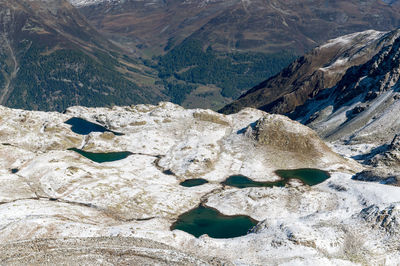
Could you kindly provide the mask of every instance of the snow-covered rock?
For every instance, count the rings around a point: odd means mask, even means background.
[[[121,0],[69,0],[69,2],[75,6],[79,7],[81,6],[85,6],[94,5],[106,2],[118,2]]]
[[[146,105],[106,108],[71,107],[63,114],[17,110],[0,107],[0,242],[0,260],[9,262],[13,254],[23,254],[47,245],[50,257],[59,263],[61,251],[65,250],[65,259],[76,257],[76,245],[82,244],[82,250],[93,251],[93,257],[100,261],[105,259],[98,249],[109,250],[115,254],[129,254],[177,264],[195,264],[224,262],[238,264],[337,264],[400,262],[400,256],[394,247],[399,244],[393,234],[399,228],[397,223],[390,223],[390,232],[384,229],[371,217],[376,214],[361,215],[370,205],[385,209],[400,202],[398,187],[351,180],[353,174],[363,169],[359,164],[336,154],[309,128],[280,115],[270,115],[258,110],[247,108],[236,114],[226,116],[209,110],[187,110],[170,103],[161,103],[157,106]],[[226,215],[246,215],[260,222],[249,235],[230,239],[214,239],[204,235],[198,238],[179,230],[170,231],[170,227],[182,213],[197,207],[200,203],[216,209]],[[265,187],[240,189],[220,184],[229,176],[240,174],[258,181],[273,181],[280,178],[273,172],[278,169],[312,168],[329,171],[332,177],[321,184],[311,187],[293,181],[285,187]],[[87,135],[77,135],[65,121],[73,117],[79,117],[123,134],[93,132]],[[130,151],[131,155],[119,161],[97,163],[69,149],[79,148],[89,152],[105,152]],[[180,181],[200,177],[206,179],[209,183],[191,188],[180,186]],[[125,245],[131,241],[136,242],[132,248],[115,250],[116,245]],[[38,260],[45,255],[37,251]],[[397,211],[390,219],[397,219]],[[393,245],[387,246],[389,240]]]

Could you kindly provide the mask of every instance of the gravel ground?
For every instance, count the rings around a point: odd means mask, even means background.
[[[111,237],[103,237],[99,238],[78,238],[56,239],[44,239],[14,242],[10,244],[0,245],[0,264],[3,265],[225,265],[227,264],[217,259],[201,259],[190,254],[181,252],[171,247],[151,240],[135,238]]]

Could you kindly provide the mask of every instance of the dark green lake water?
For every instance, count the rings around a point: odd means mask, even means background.
[[[67,124],[71,125],[71,130],[75,133],[82,135],[87,135],[91,133],[92,132],[111,132],[115,134],[113,135],[123,135],[122,133],[114,132],[102,126],[88,121],[81,118],[74,117],[64,122]]]
[[[171,230],[178,229],[191,234],[196,237],[206,234],[213,238],[231,238],[246,235],[250,229],[256,225],[258,222],[247,216],[227,216],[223,215],[214,209],[201,206],[183,214],[179,217],[176,223],[171,226]]]
[[[283,170],[277,170],[275,173],[283,179],[289,181],[287,180],[293,179],[297,179],[301,180],[304,184],[306,184],[310,186],[313,186],[323,182],[329,178],[330,178],[330,174],[328,172],[317,169],[309,168],[301,168],[303,169]]]
[[[305,169],[282,170],[278,170],[274,173],[281,177],[281,180],[274,182],[260,182],[254,181],[245,176],[237,175],[231,176],[225,180],[222,184],[223,184],[239,188],[254,187],[284,187],[288,183],[290,179],[297,179],[310,186],[316,185],[323,182],[330,177],[329,173],[318,169],[304,168]]]
[[[208,181],[204,179],[199,178],[197,179],[189,179],[182,182],[179,184],[185,187],[191,187],[198,186],[208,183]]]
[[[88,152],[75,148],[71,148],[67,150],[69,150],[74,151],[91,160],[98,163],[108,162],[120,160],[125,158],[132,154],[133,153],[125,151],[124,152],[120,152],[100,153],[96,153]]]

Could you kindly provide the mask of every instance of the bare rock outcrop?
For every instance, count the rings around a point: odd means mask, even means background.
[[[370,205],[391,204],[400,201],[399,187],[354,181],[351,176],[362,169],[354,160],[339,156],[309,128],[282,115],[273,115],[249,108],[232,115],[219,114],[209,110],[191,110],[169,103],[163,102],[158,105],[143,105],[107,108],[70,107],[65,113],[25,111],[0,107],[0,257],[0,261],[12,264],[41,263],[48,259],[54,264],[101,263],[162,264],[280,264],[287,263],[326,264],[361,263],[368,261],[378,264],[385,261],[400,262],[398,251],[389,249],[379,228],[371,228],[368,223],[355,218],[360,211]],[[255,230],[245,236],[227,239],[216,239],[203,235],[197,238],[180,230],[171,230],[171,225],[183,214],[199,206],[199,204],[218,210],[223,215],[245,215],[260,223]],[[329,179],[313,186],[291,181],[286,186],[237,188],[223,183],[230,175],[243,175],[255,181],[271,182],[279,179],[276,169],[316,168],[329,172]],[[89,122],[93,129],[82,132],[65,122],[75,117],[79,123]],[[183,187],[181,181],[194,178],[206,179],[207,183],[194,187]],[[103,161],[103,158],[120,151],[127,155],[115,160]],[[372,230],[365,237],[362,233],[364,229]],[[393,237],[394,244],[399,242]]]
[[[376,205],[372,205],[364,209],[360,212],[359,217],[366,222],[372,227],[377,227],[383,230],[392,236],[400,234],[400,208],[399,204],[393,204],[389,206],[382,208]]]

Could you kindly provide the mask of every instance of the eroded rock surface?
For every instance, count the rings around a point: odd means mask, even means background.
[[[171,103],[161,103],[157,106],[147,105],[107,108],[70,107],[64,114],[16,110],[0,107],[0,237],[1,244],[0,261],[6,263],[26,263],[25,257],[17,258],[15,254],[29,254],[39,246],[47,245],[49,253],[37,252],[32,255],[39,263],[46,256],[55,263],[66,261],[77,262],[74,257],[88,259],[88,265],[96,262],[121,263],[198,264],[232,263],[237,264],[336,264],[400,262],[399,253],[391,246],[386,245],[388,232],[370,224],[379,221],[360,219],[359,213],[369,206],[376,205],[385,208],[400,201],[398,187],[356,181],[351,179],[352,175],[363,170],[359,164],[336,154],[310,129],[283,116],[269,114],[250,108],[228,116],[205,110],[187,110]],[[247,236],[229,239],[214,239],[204,235],[198,238],[179,230],[170,231],[170,227],[181,214],[195,208],[200,204],[214,208],[226,215],[246,215],[260,222]],[[263,187],[239,189],[221,184],[228,176],[241,174],[257,181],[276,181],[275,169],[316,168],[330,172],[331,178],[322,183],[311,187],[292,180],[286,187]],[[111,132],[92,132],[87,135],[76,134],[64,122],[73,117],[79,117],[123,134],[115,135]],[[90,152],[106,152],[129,151],[131,155],[119,161],[97,163],[69,149],[74,147]],[[194,187],[182,187],[179,182],[193,178],[204,178],[208,183]],[[389,240],[398,246],[396,237]],[[399,225],[392,223],[392,228],[396,229]]]
[[[192,265],[200,265],[213,264],[217,265],[226,264],[230,264],[216,259],[204,260],[185,253],[168,246],[148,239],[144,239],[113,237],[102,237],[100,238],[51,239],[26,241],[22,241],[10,244],[0,245],[0,259],[2,263],[9,264],[18,264],[41,265],[49,263],[59,265],[92,265],[96,264],[109,265]]]
[[[365,164],[369,166],[368,169],[362,171],[356,174],[352,179],[358,180],[374,182],[378,182],[386,184],[399,185],[400,183],[400,177],[399,173],[400,167],[400,136],[396,135],[393,139],[390,144],[381,146],[377,153],[372,156],[369,159],[365,160]]]

